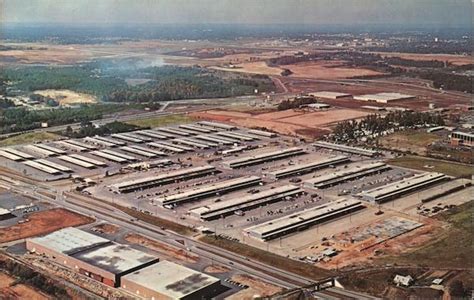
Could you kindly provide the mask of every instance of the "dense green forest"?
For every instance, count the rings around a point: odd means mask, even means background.
[[[101,135],[109,135],[114,133],[118,133],[131,131],[139,129],[140,127],[133,125],[125,123],[115,121],[98,127],[95,127],[91,122],[87,122],[83,123],[78,131],[73,131],[69,125],[67,128],[61,135],[70,137],[75,138],[81,138],[90,136]]]
[[[126,105],[104,104],[96,104],[92,105],[82,105],[77,108],[60,108],[40,110],[30,110],[23,108],[17,108],[0,110],[0,133],[6,133],[17,132],[39,128],[42,122],[47,122],[49,126],[61,125],[71,123],[75,123],[80,122],[85,123],[102,118],[103,115],[110,114],[128,109],[137,109],[142,107],[142,105]]]
[[[2,80],[12,83],[8,86],[7,94],[12,95],[47,89],[66,89],[96,95],[101,101],[120,102],[154,102],[181,99],[225,97],[252,94],[254,90],[267,91],[273,89],[273,83],[267,76],[232,74],[195,67],[184,67],[170,66],[139,68],[134,68],[127,65],[123,67],[118,64],[94,62],[78,66],[60,67],[37,67],[5,68],[2,72]],[[149,82],[136,86],[128,86],[125,80],[131,78],[149,79]]]

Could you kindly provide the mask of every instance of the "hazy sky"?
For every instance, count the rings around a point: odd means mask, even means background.
[[[5,22],[22,22],[27,23],[50,22],[73,23],[78,24],[87,23],[207,23],[280,24],[284,23],[305,24],[391,24],[433,24],[451,26],[468,25],[472,23],[473,0],[0,0],[1,19]]]

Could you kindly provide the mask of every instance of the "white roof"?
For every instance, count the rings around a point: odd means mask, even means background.
[[[105,270],[114,274],[118,274],[158,259],[141,251],[133,249],[129,246],[117,244],[113,243],[105,246],[84,251],[79,252],[75,255],[72,256],[75,258]]]
[[[69,254],[76,251],[97,245],[104,244],[110,242],[110,241],[106,239],[84,231],[72,227],[68,227],[51,233],[47,235],[41,237],[31,238],[31,241],[42,246],[60,253]]]
[[[219,281],[219,279],[208,275],[168,261],[162,261],[153,265],[124,276],[123,279],[132,282],[159,293],[167,296],[172,299],[180,299],[188,295],[190,295],[206,287]]]

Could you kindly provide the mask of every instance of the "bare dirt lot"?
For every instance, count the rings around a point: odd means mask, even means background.
[[[150,239],[138,234],[130,233],[125,238],[126,241],[144,246],[153,250],[161,253],[171,257],[177,260],[190,262],[194,263],[198,261],[199,257],[194,254],[191,254],[181,249],[176,248],[160,242],[155,240]]]
[[[103,223],[93,227],[93,231],[94,229],[95,231],[107,234],[116,234],[119,228],[117,225],[115,225],[107,223]]]
[[[231,271],[231,269],[225,266],[221,265],[211,265],[207,267],[203,270],[207,273],[214,274],[225,273]]]
[[[320,61],[316,62],[307,62],[288,65],[284,65],[283,67],[288,69],[294,73],[289,76],[292,77],[307,77],[317,79],[342,79],[355,77],[362,76],[368,76],[381,75],[384,73],[377,72],[372,70],[360,68],[353,68],[344,66],[344,62],[334,61]]]
[[[259,280],[247,275],[236,275],[232,276],[231,280],[238,282],[245,285],[249,286],[249,288],[240,291],[234,294],[227,298],[227,299],[231,300],[252,299],[269,296],[282,291],[282,288]]]
[[[25,220],[28,219],[29,221],[23,223],[0,229],[0,242],[2,243],[16,240],[35,236],[45,234],[67,227],[83,225],[95,221],[91,218],[62,208],[55,208],[53,209],[32,213],[25,216]]]
[[[38,94],[46,97],[50,97],[56,100],[60,105],[64,105],[82,103],[96,103],[97,99],[94,96],[82,93],[78,93],[70,90],[38,90],[33,93]]]
[[[258,114],[254,114],[239,112],[216,110],[212,110],[194,113],[192,115],[198,118],[218,121],[231,122],[237,125],[250,128],[255,127],[264,127],[282,134],[291,135],[299,135],[312,138],[328,132],[330,126],[337,122],[345,120],[362,118],[370,113],[359,110],[345,109],[332,109],[325,111],[315,111],[311,112],[300,110],[293,110],[289,110]]]
[[[51,298],[40,292],[30,287],[23,284],[14,284],[15,279],[4,273],[0,273],[0,299],[25,299],[44,300],[51,299]]]

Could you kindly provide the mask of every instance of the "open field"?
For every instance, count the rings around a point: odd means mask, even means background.
[[[38,90],[33,93],[37,94],[55,99],[61,105],[77,104],[84,103],[96,103],[97,99],[93,96],[88,94],[80,93],[75,92],[70,90]]]
[[[144,246],[148,248],[158,252],[166,256],[172,257],[174,259],[187,262],[196,263],[200,258],[194,254],[187,253],[185,250],[173,247],[158,241],[150,239],[139,234],[131,233],[126,235],[124,239],[128,242]]]
[[[20,144],[29,144],[36,143],[42,141],[47,141],[47,140],[51,141],[59,139],[61,136],[58,135],[53,133],[47,132],[29,132],[31,133],[26,133],[17,135],[1,140],[0,141],[0,147],[9,146]]]
[[[238,300],[242,299],[249,300],[262,297],[267,297],[273,295],[282,291],[282,288],[262,281],[247,275],[235,275],[231,277],[233,281],[249,286],[249,288],[240,291],[234,294],[226,299],[233,300]]]
[[[188,227],[180,224],[164,219],[149,215],[117,204],[111,204],[114,206],[135,218],[139,219],[145,222],[158,226],[174,231],[177,233],[185,235],[190,235],[194,232]]]
[[[26,215],[26,217],[29,221],[23,223],[0,229],[0,242],[2,243],[35,236],[45,234],[67,227],[83,225],[93,222],[92,218],[61,208],[52,209],[38,212],[36,212]]]
[[[301,110],[291,110],[280,111],[258,114],[253,114],[241,112],[214,110],[190,114],[197,118],[210,119],[210,120],[231,122],[237,125],[249,128],[258,127],[264,127],[279,133],[289,135],[294,135],[298,134],[309,137],[316,137],[320,134],[325,134],[333,124],[345,120],[362,118],[370,113],[367,112],[349,109],[332,109],[324,111],[319,111],[309,112]]]
[[[472,64],[473,60],[472,56],[457,55],[451,54],[432,54],[410,53],[388,52],[373,52],[379,54],[383,57],[399,57],[403,59],[417,60],[422,61],[432,61],[430,60],[446,61],[453,64],[458,66]]]
[[[266,64],[266,62],[262,61],[257,61],[255,62],[250,62],[239,64],[234,68],[216,67],[209,67],[212,69],[234,72],[254,74],[275,75],[280,75],[283,70],[284,69],[282,69],[278,67],[271,67]]]
[[[170,115],[166,116],[156,117],[129,121],[125,122],[128,124],[134,125],[142,127],[157,127],[173,125],[189,123],[193,121],[193,118],[188,116],[180,115]]]
[[[415,169],[424,171],[437,172],[445,173],[445,174],[456,177],[468,177],[474,174],[474,168],[470,165],[452,162],[433,159],[416,156],[411,156],[406,156],[395,158],[388,161],[389,164],[402,167]]]
[[[116,225],[108,223],[103,223],[98,225],[97,225],[92,228],[95,231],[100,233],[111,234],[116,234],[119,229],[120,228]]]
[[[315,79],[342,79],[355,77],[362,76],[367,76],[384,75],[382,73],[367,69],[359,68],[346,67],[342,64],[345,62],[333,61],[319,61],[317,62],[306,62],[294,64],[287,65],[281,66],[288,69],[294,73],[289,76],[292,77],[307,77]]]
[[[26,285],[22,284],[16,284],[15,279],[4,273],[0,273],[0,299],[25,299],[44,300],[51,299],[51,298],[40,292]]]
[[[432,143],[440,139],[438,135],[424,131],[406,130],[408,131],[404,131],[398,132],[379,138],[379,143],[382,147],[386,148],[400,151],[405,152],[410,152],[415,153],[419,155],[426,155],[427,147]]]
[[[439,214],[436,218],[442,221],[449,223],[449,227],[444,229],[438,234],[436,239],[410,252],[391,257],[387,257],[383,258],[383,263],[391,262],[401,264],[406,264],[419,266],[424,265],[432,267],[449,268],[473,268],[473,260],[472,253],[473,249],[472,238],[473,225],[472,220],[472,216],[474,212],[473,202],[471,201],[455,208],[450,211]]]

